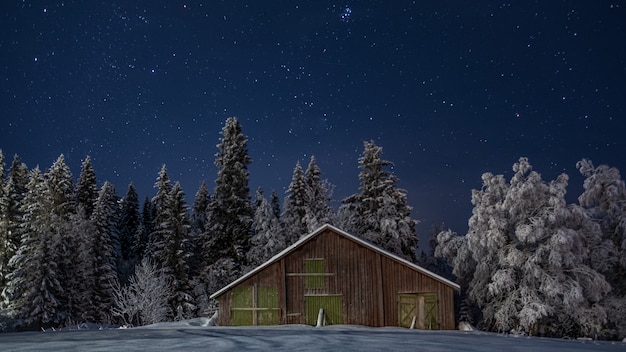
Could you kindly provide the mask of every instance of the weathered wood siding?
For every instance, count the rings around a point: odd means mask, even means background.
[[[343,304],[343,324],[375,326],[398,326],[398,293],[437,293],[440,329],[454,329],[453,288],[438,280],[416,270],[397,260],[380,253],[331,230],[326,230],[295,249],[238,285],[265,287],[278,287],[279,324],[306,324],[306,315],[305,296],[341,295]],[[231,289],[218,297],[220,306],[219,325],[231,325]],[[305,260],[323,259],[325,273],[321,274],[306,273]],[[315,282],[314,288],[307,287],[307,276],[318,275],[323,278],[323,286],[314,280],[308,283]]]

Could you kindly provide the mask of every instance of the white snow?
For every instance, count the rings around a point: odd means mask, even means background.
[[[358,326],[338,325],[319,328],[302,325],[288,325],[268,327],[213,327],[208,317],[177,322],[160,323],[138,328],[104,328],[86,325],[78,330],[67,329],[60,331],[9,333],[0,333],[0,345],[2,351],[139,351],[241,351],[245,350],[262,351],[404,351],[540,351],[625,351],[625,342],[585,341],[504,335],[477,331],[436,331],[414,330],[393,327],[377,328]]]

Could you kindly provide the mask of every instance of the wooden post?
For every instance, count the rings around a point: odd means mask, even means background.
[[[320,327],[324,326],[325,314],[323,307],[322,309],[321,307],[318,314],[317,323],[316,327]]]
[[[415,327],[417,317],[415,316],[413,316],[411,326],[410,324],[410,329],[414,329]]]

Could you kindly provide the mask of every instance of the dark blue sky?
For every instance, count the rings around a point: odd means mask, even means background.
[[[583,187],[574,163],[584,157],[626,170],[626,4],[622,1],[350,1],[114,1],[6,1],[0,3],[0,146],[8,160],[16,152],[29,167],[47,168],[63,153],[77,178],[83,158],[90,154],[99,182],[112,181],[121,196],[132,181],[143,198],[155,194],[152,185],[163,162],[172,179],[180,181],[190,201],[204,179],[212,190],[217,170],[213,163],[224,119],[237,115],[249,140],[251,189],[262,186],[268,195],[274,188],[282,197],[298,160],[305,166],[314,154],[326,178],[335,185],[336,201],[358,191],[357,164],[365,140],[373,140],[383,148],[383,157],[395,163],[394,173],[400,178],[399,186],[408,190],[420,234],[425,236],[431,223],[442,222],[464,234],[471,211],[470,190],[479,187],[482,172],[510,175],[512,164],[525,155],[547,181],[564,172],[570,175],[570,201],[574,201]]]

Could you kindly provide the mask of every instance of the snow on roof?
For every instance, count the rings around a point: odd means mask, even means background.
[[[313,238],[328,230],[335,232],[342,236],[360,244],[378,253],[407,266],[417,271],[443,283],[451,287],[456,290],[460,290],[460,286],[457,284],[426,269],[370,243],[329,224],[325,224],[309,234],[302,237],[296,242],[254,269],[213,294],[209,297],[213,299],[218,297],[230,289],[271,265],[296,249]]]

